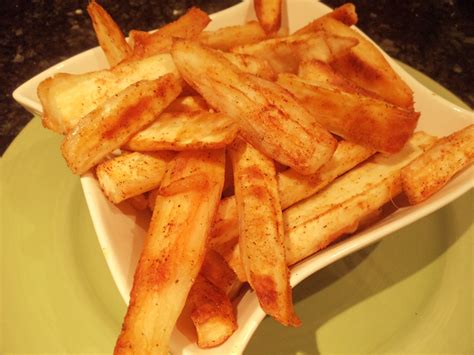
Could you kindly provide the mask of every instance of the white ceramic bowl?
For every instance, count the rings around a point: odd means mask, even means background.
[[[111,204],[102,193],[93,174],[86,174],[81,181],[92,220],[103,252],[116,284],[124,300],[128,302],[135,268],[142,246],[147,224],[147,215],[139,214],[125,203],[118,206]],[[291,282],[294,286],[313,273],[327,265],[351,253],[364,247],[438,209],[455,199],[474,186],[474,168],[472,167],[457,176],[440,192],[421,205],[401,209],[371,227],[320,252],[300,263],[292,269]],[[446,135],[467,125],[474,123],[474,114],[450,103],[424,87],[406,73],[403,69],[387,56],[393,67],[415,92],[415,106],[417,111],[421,112],[418,129],[436,135]],[[248,292],[239,299],[237,310],[239,329],[227,342],[216,348],[204,351],[196,346],[193,340],[192,331],[184,324],[173,334],[172,349],[180,353],[237,354],[242,352],[264,315],[253,292]],[[35,114],[41,114],[41,107],[36,94],[36,88],[40,82],[58,72],[81,73],[106,68],[107,63],[100,48],[93,48],[51,67],[28,81],[15,90],[13,97],[28,110]],[[330,11],[328,7],[313,0],[292,0],[283,18],[284,24],[289,26],[290,32],[308,23],[313,19]],[[213,15],[210,29],[239,24],[255,18],[252,3],[247,1]]]

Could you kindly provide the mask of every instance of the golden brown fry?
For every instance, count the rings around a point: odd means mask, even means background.
[[[413,110],[413,94],[411,90],[408,86],[391,67],[380,51],[371,42],[354,30],[333,18],[329,16],[324,16],[314,21],[308,29],[302,29],[295,33],[300,34],[316,31],[325,31],[329,34],[357,39],[360,43],[351,49],[348,54],[338,57],[330,63],[332,67],[338,72],[355,83],[357,85],[378,95],[388,102],[406,109]]]
[[[310,60],[301,62],[298,69],[298,76],[307,82],[330,89],[338,89],[347,92],[372,97],[378,99],[382,99],[378,95],[356,85],[346,78],[335,71],[329,64],[316,60]]]
[[[250,55],[246,54],[232,53],[226,52],[222,52],[223,56],[230,62],[235,65],[238,69],[246,73],[252,74],[264,79],[268,80],[273,81],[277,79],[277,75],[267,60]]]
[[[402,170],[402,176],[403,190],[411,204],[421,203],[438,191],[457,173],[474,162],[474,125],[471,125],[450,135],[439,140],[431,148],[421,155]]]
[[[127,153],[97,165],[96,172],[99,183],[104,193],[110,201],[116,204],[126,199],[140,195],[145,192],[149,191],[158,187],[164,175],[166,169],[166,165],[174,156],[172,152],[163,151],[161,152],[139,153]]]
[[[189,96],[183,96],[179,97],[170,104],[164,112],[185,112],[204,111],[208,111],[209,108],[205,100],[201,96],[197,95],[193,95]]]
[[[223,257],[217,252],[211,249],[208,249],[203,263],[201,269],[200,274],[225,293],[230,298],[234,298],[237,294],[243,284],[238,280],[236,275],[228,265]]]
[[[152,190],[148,195],[148,208],[152,211],[153,211],[156,203],[156,199],[159,193],[159,188]]]
[[[235,120],[226,115],[219,113],[212,113],[205,111],[196,111],[192,112],[169,112],[161,114],[152,124],[132,137],[126,145],[126,148],[133,151],[139,151],[143,152],[147,151],[168,150],[178,151],[192,149],[215,149],[222,148],[233,141],[238,132],[238,126]]]
[[[90,17],[99,43],[105,55],[110,66],[112,67],[119,63],[131,53],[131,49],[126,41],[124,36],[118,25],[102,6],[101,6],[94,0],[88,4],[87,9]]]
[[[106,101],[104,104],[82,118],[70,133],[66,135],[61,148],[64,157],[68,165],[75,174],[82,174],[97,164],[112,151],[120,147],[136,133],[152,122],[180,93],[182,87],[181,80],[170,73],[156,80],[137,82]]]
[[[229,338],[237,328],[237,324],[232,304],[228,296],[211,282],[199,274],[189,293],[188,301],[187,301],[191,314],[191,319],[196,329],[198,346],[202,348],[210,348],[221,344]]]
[[[236,26],[232,26],[221,28],[215,31],[204,31],[199,35],[198,40],[203,44],[212,48],[228,51],[232,48],[237,46],[255,43],[267,38],[267,35],[258,22],[252,21],[242,25]]]
[[[233,48],[233,52],[250,55],[267,60],[273,69],[278,73],[296,73],[299,65],[301,61],[313,60],[317,60],[328,63],[332,61],[336,58],[349,52],[351,48],[357,45],[358,41],[353,38],[329,35],[323,31],[305,34],[274,38],[253,44]]]
[[[172,196],[158,196],[152,219],[141,256],[136,270],[130,298],[130,302],[121,332],[115,347],[115,354],[167,354],[171,333],[184,305],[191,286],[198,274],[204,257],[207,237],[222,190],[224,175],[224,150],[190,151],[180,153],[170,163],[162,185],[171,185],[176,181],[198,174],[204,174],[208,183],[204,189],[200,186]]]
[[[422,153],[425,145],[433,142],[435,138],[418,131],[412,138],[403,150],[390,156],[378,154],[368,161],[339,178],[325,189],[319,193],[293,206],[284,212],[284,221],[287,234],[286,242],[287,262],[291,265],[323,248],[345,233],[350,232],[354,224],[374,212],[401,192],[401,169]]]
[[[323,19],[329,17],[342,23],[348,26],[356,25],[358,18],[355,6],[351,3],[347,3],[335,9],[331,12],[313,21],[307,25],[298,30],[295,34],[301,34],[305,33],[314,32],[320,30],[320,24]]]
[[[193,7],[177,20],[166,25],[152,33],[140,31],[131,31],[130,35],[134,44],[133,53],[129,60],[134,60],[161,53],[169,52],[173,42],[173,38],[195,39],[211,21],[208,15],[197,7]]]
[[[279,29],[281,24],[282,0],[254,0],[254,5],[257,18],[261,26],[267,34],[276,33]]]
[[[38,96],[43,107],[43,115],[42,120],[44,126],[58,133],[66,134],[76,125],[80,118],[86,115],[104,103],[107,99],[112,97],[129,86],[141,80],[153,80],[169,73],[174,73],[179,76],[170,54],[164,54],[147,58],[143,60],[129,63],[120,64],[111,69],[81,74],[72,74],[60,73],[41,82],[38,87]]]
[[[295,314],[293,309],[289,273],[285,259],[284,236],[281,207],[279,199],[275,168],[272,160],[267,157],[246,142],[238,138],[230,145],[230,150],[234,172],[235,191],[239,218],[239,247],[246,276],[250,284],[255,291],[262,309],[282,324],[289,326],[298,326],[302,323]]]
[[[186,81],[200,93],[211,106],[237,120],[242,134],[246,139],[264,153],[278,161],[304,174],[312,174],[331,157],[336,147],[337,143],[333,137],[316,122],[314,118],[303,109],[286,90],[273,83],[245,73],[241,72],[218,52],[191,41],[177,40],[173,46],[172,55],[176,64]]]
[[[392,153],[400,151],[415,129],[419,117],[419,113],[407,110],[388,104],[387,102],[368,97],[314,85],[292,74],[279,74],[278,83],[292,93],[297,99],[315,118],[321,125],[330,131],[350,141],[371,147],[381,152]]]

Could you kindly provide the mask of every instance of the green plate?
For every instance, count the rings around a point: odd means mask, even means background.
[[[473,291],[474,261],[473,193],[472,191],[437,212],[385,238],[380,242],[340,260],[307,279],[294,290],[296,309],[304,324],[299,330],[286,328],[269,319],[265,319],[247,348],[247,354],[383,353],[474,353],[474,295]],[[116,289],[96,238],[78,179],[67,170],[59,151],[60,137],[42,128],[36,117],[21,133],[0,160],[1,317],[0,353],[112,353],[126,307]],[[466,107],[460,100],[420,73],[408,69],[414,76],[431,89],[459,105]]]

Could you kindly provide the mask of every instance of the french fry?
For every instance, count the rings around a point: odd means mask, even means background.
[[[209,348],[221,344],[230,337],[237,328],[237,324],[232,304],[228,296],[211,282],[199,274],[189,293],[188,304],[191,315],[191,319],[196,329],[198,346],[202,348]]]
[[[261,26],[267,34],[276,33],[280,27],[281,24],[282,0],[254,0],[254,6],[257,18]]]
[[[132,137],[126,145],[127,149],[140,152],[163,150],[171,150],[176,151],[192,149],[215,149],[222,148],[233,141],[238,132],[238,126],[234,119],[220,113],[212,113],[205,111],[195,111],[193,112],[170,112],[161,114],[152,124]]]
[[[209,108],[205,100],[201,96],[197,95],[191,95],[187,96],[183,96],[179,97],[170,104],[164,112],[185,112],[204,111],[208,111]]]
[[[227,51],[234,47],[249,44],[256,43],[267,38],[267,35],[258,22],[252,21],[242,25],[225,27],[214,31],[204,31],[198,36],[198,40],[203,44],[212,48]]]
[[[348,26],[354,25],[358,22],[358,18],[355,7],[352,3],[347,3],[335,9],[329,13],[311,22],[307,25],[297,31],[296,34],[301,34],[305,33],[314,32],[320,30],[320,22],[323,21],[322,19],[329,17],[342,23]]]
[[[355,83],[357,85],[378,95],[388,102],[406,109],[413,110],[413,94],[411,90],[408,86],[391,67],[379,50],[367,39],[354,30],[335,19],[330,16],[324,16],[315,20],[311,25],[296,32],[296,34],[300,34],[309,33],[315,31],[324,31],[330,34],[357,39],[360,43],[351,49],[346,55],[337,57],[331,62],[331,66],[338,72]]]
[[[193,7],[177,20],[164,26],[156,31],[151,33],[140,31],[131,31],[130,35],[134,44],[133,53],[129,60],[134,60],[151,56],[156,54],[169,52],[172,46],[173,38],[178,38],[193,39],[197,37],[209,23],[211,21],[208,15],[197,7]]]
[[[90,17],[99,43],[105,55],[110,66],[113,67],[119,63],[131,53],[131,49],[118,25],[102,6],[101,6],[94,0],[88,4],[87,9]]]
[[[408,199],[411,204],[421,203],[438,191],[457,173],[474,162],[474,123],[463,129],[439,140],[428,150],[413,161],[402,170],[402,178],[403,190]]]
[[[191,41],[177,40],[173,46],[172,55],[176,65],[187,82],[201,94],[211,106],[232,117],[238,122],[241,134],[251,143],[264,153],[278,161],[304,174],[309,174],[313,173],[332,156],[337,144],[334,138],[325,130],[284,90],[274,83],[241,72],[218,52]]]
[[[158,187],[164,175],[167,163],[175,156],[172,152],[163,151],[161,152],[139,153],[126,153],[98,165],[96,169],[97,178],[104,193],[110,201],[116,204],[126,199],[140,195],[145,192],[149,191]]]
[[[437,139],[422,132],[416,132],[407,145],[399,153],[391,155],[378,154],[369,160],[339,178],[320,192],[284,211],[283,216],[286,236],[285,240],[286,258],[288,265],[292,265],[317,252],[344,235],[353,232],[358,226],[378,213],[378,209],[402,192],[401,181],[401,170],[423,152],[428,147]],[[232,252],[228,262],[234,271],[242,269],[241,255],[236,247]]]
[[[381,152],[392,153],[400,151],[406,142],[411,136],[417,124],[419,113],[388,104],[387,102],[368,97],[314,85],[292,74],[279,74],[278,83],[293,94],[301,105],[307,109],[324,128],[350,141],[371,147]]]
[[[141,80],[153,80],[169,73],[179,74],[170,55],[164,54],[147,58],[143,60],[129,63],[120,64],[111,69],[81,74],[72,74],[60,73],[41,82],[38,87],[38,96],[43,108],[43,114],[42,121],[44,126],[60,134],[66,134],[76,125],[81,118],[103,104],[109,98],[114,96],[129,86]]]
[[[223,56],[240,70],[246,73],[252,74],[264,79],[268,80],[273,81],[277,79],[277,75],[267,60],[250,55],[246,54],[232,53],[226,52],[222,52]]]
[[[382,99],[378,95],[356,85],[346,78],[335,71],[329,64],[316,60],[308,60],[300,63],[298,70],[298,76],[307,82],[330,89],[336,89],[355,94],[372,97],[378,99]]]
[[[282,324],[289,326],[298,326],[302,323],[295,314],[293,309],[289,273],[285,260],[284,237],[281,206],[279,199],[275,168],[272,160],[241,139],[236,139],[230,147],[230,151],[233,165],[235,190],[239,220],[239,247],[246,276],[250,284],[255,291],[262,309]]]
[[[172,330],[183,307],[190,289],[199,272],[204,257],[208,232],[221,194],[224,177],[224,150],[190,151],[179,153],[175,159],[171,161],[161,186],[171,186],[184,179],[191,178],[196,174],[205,176],[207,184],[189,188],[173,195],[157,197],[153,215],[142,253],[136,270],[130,298],[130,302],[121,332],[115,347],[114,354],[168,354],[168,345]]]
[[[223,257],[211,248],[207,250],[205,258],[200,271],[200,274],[222,291],[230,298],[234,298],[236,296],[242,285],[237,278],[235,274],[228,265]]]
[[[159,188],[157,188],[153,190],[148,194],[148,208],[152,211],[153,211],[156,203],[156,199],[159,193]]]
[[[250,55],[267,60],[273,69],[278,73],[297,73],[299,65],[301,61],[310,60],[317,60],[328,63],[349,52],[351,48],[358,44],[358,40],[354,38],[329,35],[321,31],[306,34],[268,39],[264,41],[253,44],[233,48],[232,52]]]
[[[96,109],[80,119],[77,125],[66,136],[61,147],[62,153],[68,165],[75,174],[83,174],[102,160],[105,156],[123,145],[136,133],[152,122],[181,92],[181,80],[170,73],[158,79],[150,81],[141,81],[131,85],[108,100]]]

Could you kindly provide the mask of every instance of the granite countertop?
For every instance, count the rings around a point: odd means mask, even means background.
[[[460,97],[470,106],[474,106],[474,2],[467,0],[429,0],[404,2],[359,0],[355,2],[359,16],[359,27],[380,45],[387,53],[432,77]],[[0,3],[0,46],[2,53],[0,59],[1,87],[0,106],[0,155],[4,152],[13,139],[30,120],[32,116],[13,101],[11,93],[20,84],[41,71],[75,54],[98,45],[86,10],[88,0],[66,1],[33,0],[29,1],[11,0]],[[211,14],[239,2],[234,0],[157,1],[133,0],[101,0],[101,4],[107,9],[126,33],[132,29],[153,29],[179,17],[188,8],[195,5]],[[326,4],[336,8],[346,1],[324,0]]]

